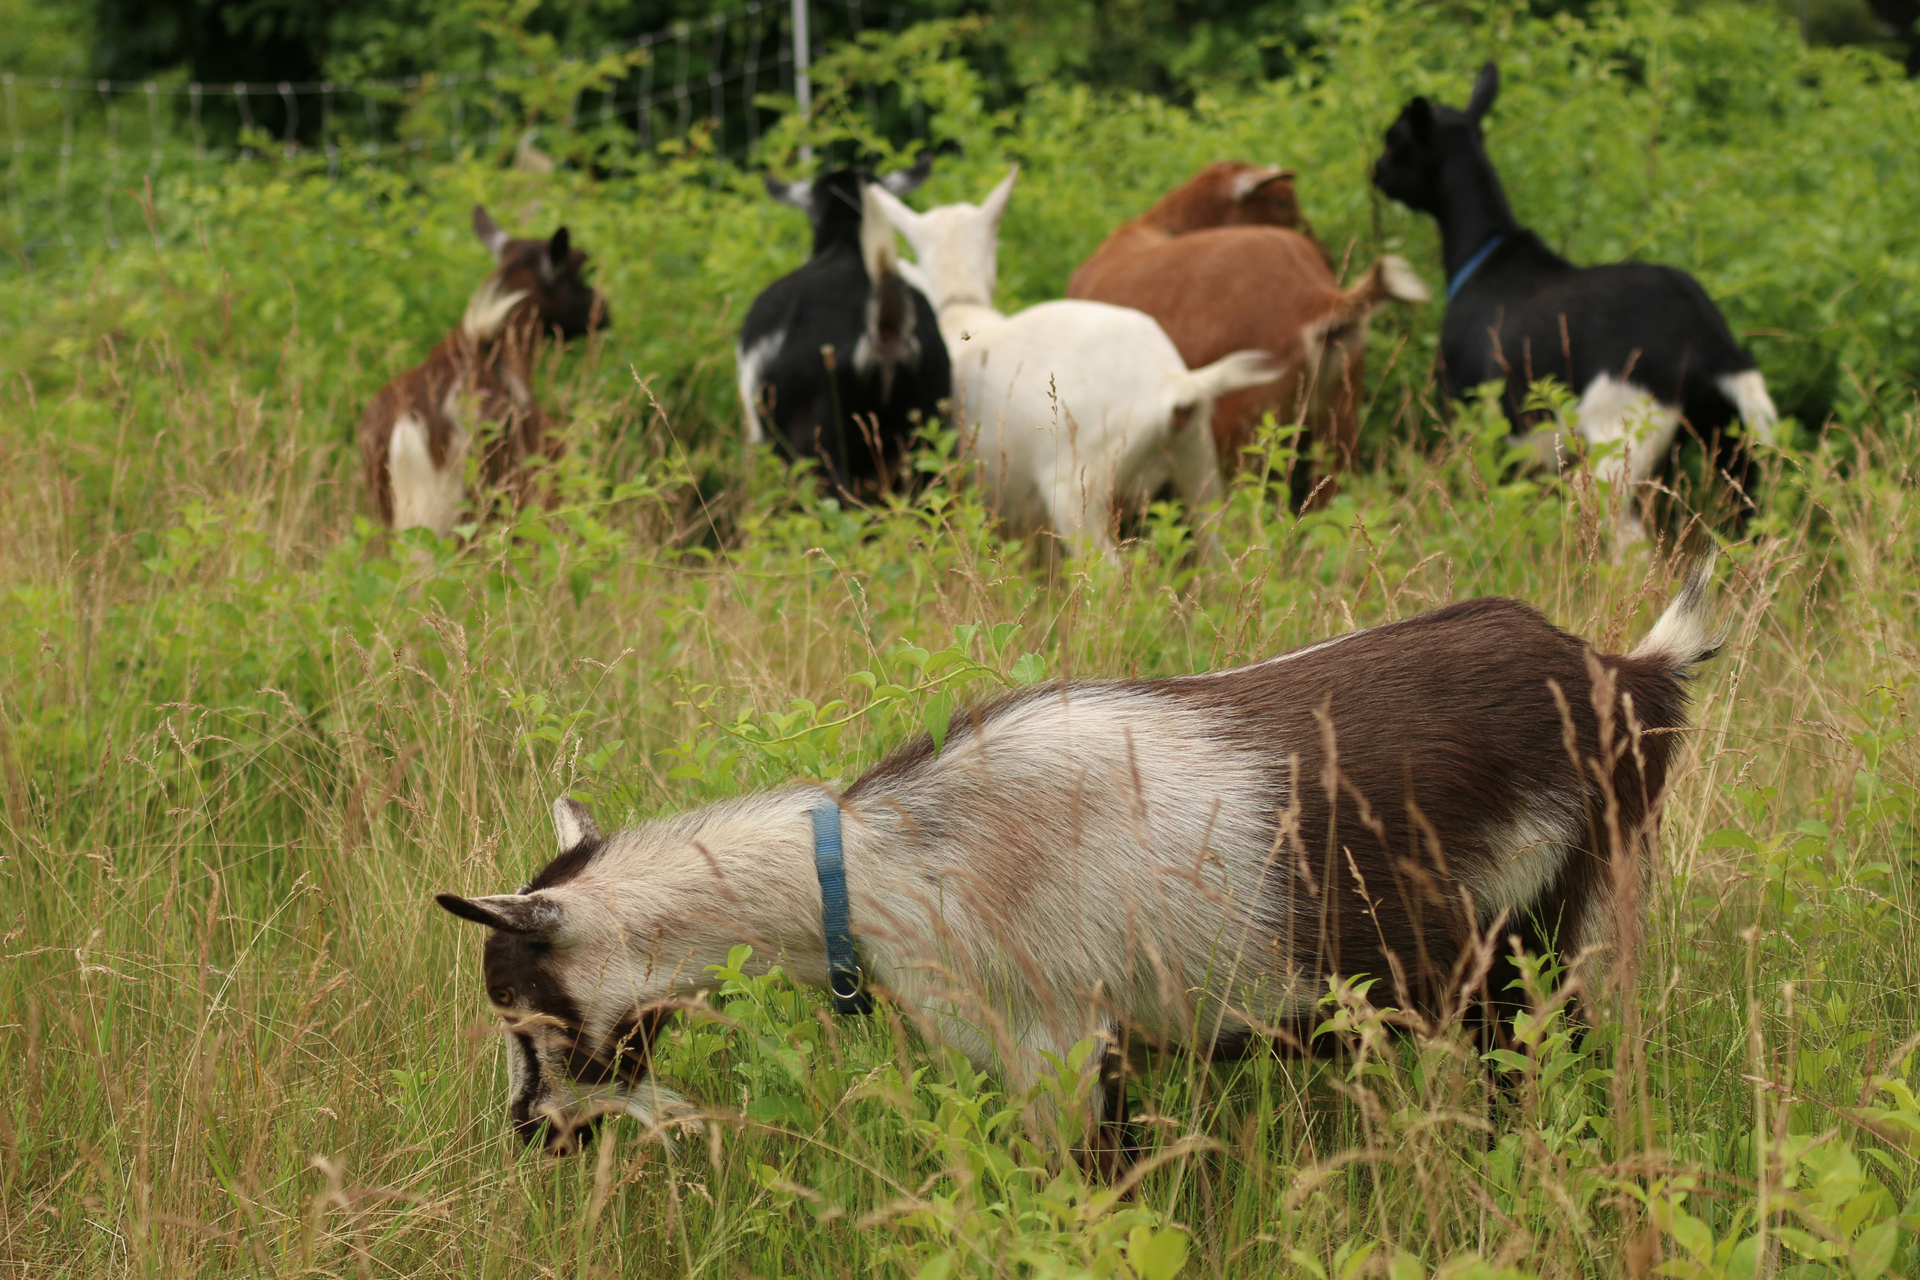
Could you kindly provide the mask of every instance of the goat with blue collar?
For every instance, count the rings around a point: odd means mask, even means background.
[[[1240,668],[1159,680],[1065,682],[1021,689],[956,716],[943,744],[920,735],[837,793],[816,784],[791,785],[603,835],[582,806],[564,797],[553,808],[561,853],[518,894],[438,897],[445,910],[492,929],[483,957],[488,994],[507,1034],[513,1126],[557,1153],[575,1150],[601,1116],[623,1112],[662,1129],[695,1122],[687,1103],[654,1081],[651,1054],[664,1019],[708,986],[739,942],[801,983],[830,990],[837,1013],[859,1014],[875,993],[1019,1093],[1083,1039],[1105,1044],[1094,1151],[1103,1168],[1120,1159],[1127,1047],[1154,1044],[1230,1056],[1264,1035],[1299,1049],[1310,1043],[1330,980],[1372,974],[1383,1002],[1437,1026],[1514,998],[1509,939],[1567,961],[1591,1002],[1604,992],[1605,956],[1629,947],[1670,773],[1687,742],[1685,674],[1713,651],[1704,573],[1696,573],[1636,651],[1604,656],[1515,600],[1476,600],[1320,642]]]
[[[1483,143],[1482,123],[1499,92],[1498,70],[1489,62],[1481,69],[1464,111],[1415,96],[1387,131],[1385,150],[1373,167],[1373,182],[1384,194],[1438,220],[1448,284],[1440,354],[1442,385],[1455,397],[1485,382],[1505,383],[1502,407],[1518,434],[1537,426],[1525,409],[1531,383],[1552,375],[1578,396],[1576,428],[1589,444],[1616,443],[1621,447],[1599,462],[1598,475],[1616,485],[1622,545],[1644,537],[1636,501],[1684,424],[1707,445],[1710,458],[1745,492],[1756,478],[1743,453],[1725,447],[1720,436],[1737,415],[1762,443],[1771,443],[1779,416],[1752,356],[1738,344],[1716,304],[1692,276],[1673,266],[1629,262],[1578,268],[1517,222]],[[1533,437],[1549,465],[1565,461],[1558,429]]]

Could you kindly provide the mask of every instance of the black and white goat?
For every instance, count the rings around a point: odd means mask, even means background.
[[[1617,485],[1623,543],[1643,536],[1635,501],[1684,422],[1706,444],[1710,462],[1730,468],[1720,437],[1736,414],[1763,443],[1771,443],[1779,417],[1753,357],[1737,343],[1720,311],[1695,279],[1678,268],[1635,262],[1576,268],[1516,221],[1484,146],[1481,123],[1499,93],[1498,69],[1490,62],[1481,69],[1464,112],[1415,96],[1387,131],[1385,151],[1373,166],[1373,182],[1387,196],[1438,219],[1449,286],[1441,342],[1441,378],[1455,396],[1488,381],[1505,382],[1504,410],[1518,434],[1534,427],[1524,410],[1531,382],[1552,375],[1578,395],[1577,430],[1591,444],[1619,444],[1597,472]],[[1535,440],[1544,453],[1559,454],[1557,432]],[[1753,478],[1743,463],[1735,480],[1749,485]]]
[[[1633,653],[1604,656],[1516,600],[1482,598],[1317,643],[1238,669],[1161,680],[1069,682],[1022,689],[956,717],[943,746],[918,737],[839,793],[799,784],[603,835],[580,805],[562,798],[553,809],[561,854],[517,894],[437,899],[451,913],[492,928],[483,956],[488,995],[510,1033],[511,1120],[522,1137],[570,1151],[598,1116],[619,1111],[664,1124],[685,1104],[649,1079],[651,1045],[674,1002],[711,984],[707,970],[743,940],[801,982],[830,987],[840,1008],[866,985],[898,1000],[928,1032],[1023,1087],[1056,1055],[1090,1035],[1231,1055],[1259,1034],[1308,1043],[1330,978],[1372,975],[1376,1001],[1443,1024],[1505,996],[1510,935],[1541,955],[1557,949],[1592,992],[1614,943],[1630,949],[1670,771],[1683,749],[1689,669],[1712,654],[1706,567],[1701,565]],[[1109,1048],[1107,1119],[1121,1118],[1118,1049]]]
[[[898,195],[915,189],[930,172],[932,153],[924,151],[914,168],[876,177],[863,168],[840,169],[806,182],[765,181],[770,195],[807,213],[813,227],[813,252],[807,263],[767,288],[748,310],[736,348],[738,383],[749,444],[771,437],[789,458],[816,458],[833,487],[849,491],[887,487],[919,426],[937,416],[950,390],[950,361],[926,296],[899,275],[891,224],[867,213],[863,190],[870,182]]]

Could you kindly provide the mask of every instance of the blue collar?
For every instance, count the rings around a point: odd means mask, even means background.
[[[1468,260],[1449,282],[1446,294],[1446,301],[1450,302],[1492,254],[1497,249],[1503,244],[1505,238],[1503,234],[1496,234],[1483,244],[1481,248]]]
[[[872,1000],[850,929],[848,900],[842,852],[840,813],[838,803],[831,798],[812,810],[815,864],[822,895],[822,915],[828,955],[829,989],[836,1014],[864,1014],[872,1011]]]

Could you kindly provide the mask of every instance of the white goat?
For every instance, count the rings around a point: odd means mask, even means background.
[[[990,504],[1016,537],[1049,530],[1068,542],[1086,541],[1111,555],[1115,512],[1141,510],[1169,483],[1194,516],[1220,491],[1220,471],[1209,418],[1215,397],[1273,380],[1281,368],[1267,352],[1242,351],[1190,372],[1161,326],[1144,312],[1091,301],[1046,302],[1009,317],[993,308],[998,230],[1018,171],[1016,166],[979,207],[962,202],[918,214],[885,190],[869,186],[866,196],[906,238],[916,256],[912,275],[933,304],[953,362],[954,413],[970,455],[978,458]]]

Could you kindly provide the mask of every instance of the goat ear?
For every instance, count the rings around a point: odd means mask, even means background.
[[[600,843],[605,838],[585,805],[567,796],[562,796],[553,801],[552,816],[559,852],[564,854],[583,845]]]
[[[1248,168],[1235,176],[1231,189],[1232,198],[1237,202],[1243,202],[1249,199],[1261,188],[1272,182],[1282,180],[1292,180],[1297,174],[1292,168],[1270,167]]]
[[[997,227],[1003,217],[1019,171],[1019,166],[1016,164],[1011,167],[1007,176],[991,191],[981,207],[990,225]]]
[[[911,168],[894,171],[879,179],[879,185],[888,193],[897,196],[904,195],[918,188],[929,176],[934,156],[932,149],[923,149],[917,154],[915,163]]]
[[[912,240],[914,232],[919,226],[922,216],[907,206],[885,187],[884,182],[875,182],[866,185],[863,191],[863,200],[878,206],[888,223]]]
[[[1435,119],[1431,103],[1425,96],[1416,96],[1409,104],[1406,110],[1406,117],[1417,142],[1425,144],[1431,140],[1435,125]]]
[[[549,242],[547,249],[548,263],[552,269],[557,270],[566,264],[571,253],[570,236],[567,228],[563,226],[554,233]]]
[[[1499,91],[1499,75],[1496,64],[1490,60],[1483,65],[1476,78],[1466,112],[1476,123],[1480,121],[1495,102]]]
[[[778,179],[768,173],[763,179],[768,194],[777,201],[790,205],[810,214],[811,210],[811,182],[806,180],[787,182]]]
[[[436,901],[442,908],[459,917],[506,933],[542,940],[551,940],[559,932],[564,922],[560,906],[543,894],[519,894],[495,895],[469,899],[448,893],[436,894]]]
[[[511,237],[496,224],[483,206],[478,204],[474,207],[473,218],[473,226],[476,234],[492,255],[498,262]]]

